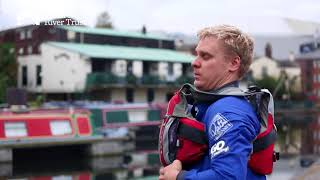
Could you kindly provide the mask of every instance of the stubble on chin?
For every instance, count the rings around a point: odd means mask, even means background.
[[[202,88],[201,84],[198,82],[194,81],[194,83],[193,83],[195,87],[199,90],[203,89]]]

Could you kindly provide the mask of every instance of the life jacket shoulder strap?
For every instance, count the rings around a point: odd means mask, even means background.
[[[191,127],[185,124],[180,124],[178,128],[177,133],[179,136],[190,140],[199,144],[207,144],[208,142],[207,137],[204,131],[199,130],[193,127]]]
[[[255,153],[263,150],[270,146],[272,144],[274,144],[277,138],[277,134],[275,129],[272,129],[269,133],[262,137],[254,140],[253,143],[253,153]]]

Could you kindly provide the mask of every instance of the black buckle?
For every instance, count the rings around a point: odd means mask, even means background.
[[[261,88],[259,88],[259,87],[255,85],[252,85],[248,87],[248,91],[252,93],[257,92],[261,92]]]
[[[280,158],[280,153],[278,152],[274,152],[273,155],[273,162],[275,162],[279,160]]]

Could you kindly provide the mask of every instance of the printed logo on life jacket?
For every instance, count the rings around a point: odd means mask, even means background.
[[[199,112],[199,109],[196,105],[195,110],[195,117],[197,117]]]
[[[225,141],[222,140],[218,142],[212,146],[210,151],[211,157],[212,158],[218,155],[223,152],[227,152],[229,150],[229,146],[226,146],[226,145]]]
[[[233,126],[232,123],[227,120],[222,114],[218,113],[213,117],[213,118],[211,122],[210,129],[210,134],[214,140],[217,140],[222,136]]]

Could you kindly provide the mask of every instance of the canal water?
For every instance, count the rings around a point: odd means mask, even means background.
[[[85,151],[81,151],[86,147],[80,145],[78,146],[73,146],[49,148],[45,148],[23,149],[14,151],[14,158],[12,163],[6,163],[0,164],[0,180],[4,179],[13,180],[21,179],[40,180],[124,180],[129,179],[133,180],[140,179],[157,179],[157,177],[160,165],[155,143],[146,143],[142,146],[138,147],[135,151],[124,153],[126,154],[91,158],[87,156]]]
[[[160,166],[157,148],[157,142],[153,140],[154,141],[143,140],[145,141],[135,142],[136,150],[120,155],[118,155],[90,158],[84,150],[86,147],[82,145],[72,146],[61,146],[53,148],[44,148],[22,149],[14,150],[14,157],[12,163],[0,163],[0,180],[84,180],[156,180],[158,177],[158,173]],[[272,175],[268,176],[268,180],[279,180],[290,179],[294,177],[298,177],[306,170],[300,166],[299,158],[283,158],[279,161],[275,163],[274,172]]]

